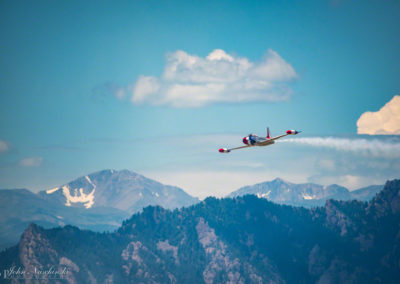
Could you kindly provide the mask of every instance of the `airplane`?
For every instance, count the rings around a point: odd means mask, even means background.
[[[296,135],[302,131],[292,130],[287,130],[285,134],[271,138],[270,135],[269,127],[267,127],[267,135],[264,139],[264,137],[260,137],[254,134],[250,134],[242,139],[242,140],[245,145],[246,146],[242,146],[234,148],[226,149],[228,148],[220,148],[219,151],[221,153],[228,153],[232,151],[233,150],[241,149],[254,146],[267,146],[271,145],[275,143],[275,140],[279,139],[288,135]]]

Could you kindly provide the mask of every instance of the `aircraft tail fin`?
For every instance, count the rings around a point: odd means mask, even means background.
[[[266,138],[269,139],[271,138],[270,135],[269,127],[267,127],[267,134]]]

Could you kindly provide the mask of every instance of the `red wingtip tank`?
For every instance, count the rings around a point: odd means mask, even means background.
[[[288,130],[287,129],[286,134],[291,135],[295,135],[301,132],[297,131],[298,130]]]

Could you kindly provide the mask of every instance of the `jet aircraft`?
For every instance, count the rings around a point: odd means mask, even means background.
[[[258,136],[254,134],[250,134],[242,139],[242,140],[245,145],[246,146],[242,146],[234,148],[226,149],[228,148],[220,148],[219,151],[221,153],[228,153],[232,151],[233,150],[241,149],[254,146],[267,146],[271,145],[275,143],[275,140],[279,139],[288,135],[296,135],[302,131],[292,130],[287,130],[285,134],[271,138],[270,135],[269,128],[267,128],[267,134],[266,138]]]

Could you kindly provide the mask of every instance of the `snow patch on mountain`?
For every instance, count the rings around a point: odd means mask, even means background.
[[[61,187],[51,189],[46,191],[47,194],[51,194],[59,190],[60,189],[62,189],[62,192],[66,199],[65,206],[71,206],[73,202],[74,203],[84,203],[85,208],[87,208],[87,209],[92,207],[94,203],[94,195],[96,190],[96,186],[87,175],[85,178],[93,188],[91,192],[87,194],[84,193],[84,188],[80,188],[70,189],[68,185],[65,185]],[[70,194],[72,190],[73,194]]]
[[[59,189],[61,188],[59,187],[57,187],[52,189],[46,190],[47,195],[48,194],[51,194],[55,192]]]
[[[257,193],[257,197],[260,198],[268,198],[269,194],[270,196],[271,190],[270,190],[266,193]]]
[[[316,196],[314,195],[312,196],[304,193],[303,196],[302,194],[303,199],[307,200],[311,200],[316,198]]]
[[[79,195],[77,189],[75,189],[74,195],[71,195],[70,190],[67,186],[63,186],[62,189],[63,189],[63,193],[66,198],[66,202],[65,205],[67,206],[71,206],[71,203],[86,203],[83,205],[87,208],[91,208],[93,206],[94,202],[94,193],[95,189],[92,190],[89,194],[85,194],[83,191],[83,187],[79,189]]]

